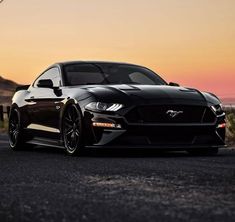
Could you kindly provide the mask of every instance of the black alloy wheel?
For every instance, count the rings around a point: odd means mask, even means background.
[[[65,111],[63,119],[63,128],[62,133],[63,131],[63,137],[64,143],[66,150],[69,155],[76,155],[80,153],[81,152],[82,144],[82,117],[81,113],[78,108],[74,103],[73,105],[69,105]]]
[[[8,128],[9,139],[10,147],[13,149],[17,149],[19,141],[20,131],[20,118],[19,113],[17,109],[13,109],[11,112],[9,119],[9,130]]]
[[[10,112],[9,119],[8,131],[9,143],[11,149],[15,151],[20,150],[26,150],[34,147],[34,145],[32,144],[28,144],[27,141],[28,137],[24,134],[23,129],[21,125],[20,113],[19,109],[15,107],[16,108],[12,108]]]

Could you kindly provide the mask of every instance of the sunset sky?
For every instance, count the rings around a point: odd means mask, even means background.
[[[34,78],[49,65],[58,61],[73,60],[98,60],[119,61],[140,64],[148,67],[155,71],[168,81],[173,81],[185,86],[197,87],[202,90],[214,92],[223,97],[235,97],[235,0],[4,0],[0,5],[0,75],[6,78],[12,79],[20,83],[31,83]]]

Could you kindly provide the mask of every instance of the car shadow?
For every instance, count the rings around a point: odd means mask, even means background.
[[[186,151],[166,150],[143,149],[118,149],[114,148],[116,149],[97,149],[87,150],[83,152],[82,156],[85,157],[94,157],[111,158],[109,157],[116,158],[143,158],[162,157],[172,158],[181,157],[203,157],[201,156],[208,157],[212,157],[212,156],[198,155],[194,155],[190,154]],[[217,156],[213,156],[214,157],[218,157],[222,155],[223,154],[218,154]]]
[[[147,148],[139,149],[141,148],[135,149],[133,148],[129,149],[117,149],[119,148],[111,149],[103,149],[99,148],[95,149],[93,148],[91,149],[86,149],[81,152],[80,155],[71,157],[72,158],[94,157],[103,158],[142,158],[163,157],[171,158],[182,157],[195,157],[193,158],[200,157],[217,157],[224,156],[224,154],[220,153],[219,154],[215,156],[195,155],[190,154],[186,151],[167,150],[151,149],[145,149]],[[49,147],[37,146],[31,149],[25,149],[24,152],[42,153],[48,154],[52,154],[56,155],[57,154],[66,156],[66,153],[64,149],[54,148],[56,147]]]
[[[179,152],[173,151],[175,152],[164,151],[146,150],[147,149],[139,150],[130,150],[117,149],[113,150],[92,150],[84,152],[83,156],[90,157],[94,157],[111,158],[109,157],[116,158],[143,158],[162,157],[184,157],[189,155],[187,153],[182,151],[181,152],[177,151]]]
[[[106,158],[113,157],[118,157],[116,158],[123,157],[133,157],[137,158],[150,157],[182,157],[189,156],[188,152],[182,151],[168,151],[164,150],[144,149],[117,149],[119,148],[111,149],[107,149],[94,148],[90,149],[86,149],[82,151],[79,155],[75,156],[74,157],[74,158],[79,157],[79,158],[86,157],[108,157]],[[49,147],[37,146],[31,149],[25,149],[24,152],[44,153],[51,154],[59,154],[66,155],[66,154],[65,150],[53,147]]]

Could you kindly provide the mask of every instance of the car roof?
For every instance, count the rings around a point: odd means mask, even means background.
[[[76,61],[71,61],[59,62],[55,64],[64,65],[62,66],[66,65],[78,63],[88,63],[103,64],[110,64],[125,65],[131,65],[133,66],[144,67],[139,65],[129,63],[121,62],[105,61],[97,61],[93,60],[95,61],[89,60],[86,61],[80,60]]]

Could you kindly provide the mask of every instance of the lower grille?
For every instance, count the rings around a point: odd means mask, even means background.
[[[115,145],[140,146],[142,145],[147,146],[152,145],[161,146],[167,146],[165,145],[174,146],[182,146],[201,145],[205,145],[222,144],[218,136],[215,132],[214,126],[129,126],[127,131],[119,137],[112,141],[109,145]]]
[[[125,117],[129,123],[212,123],[214,122],[216,117],[210,108],[201,106],[171,105],[162,105],[160,106],[141,106],[133,108],[130,112],[127,113]],[[175,111],[179,112],[178,115],[173,116],[173,114],[171,115],[171,111]]]

